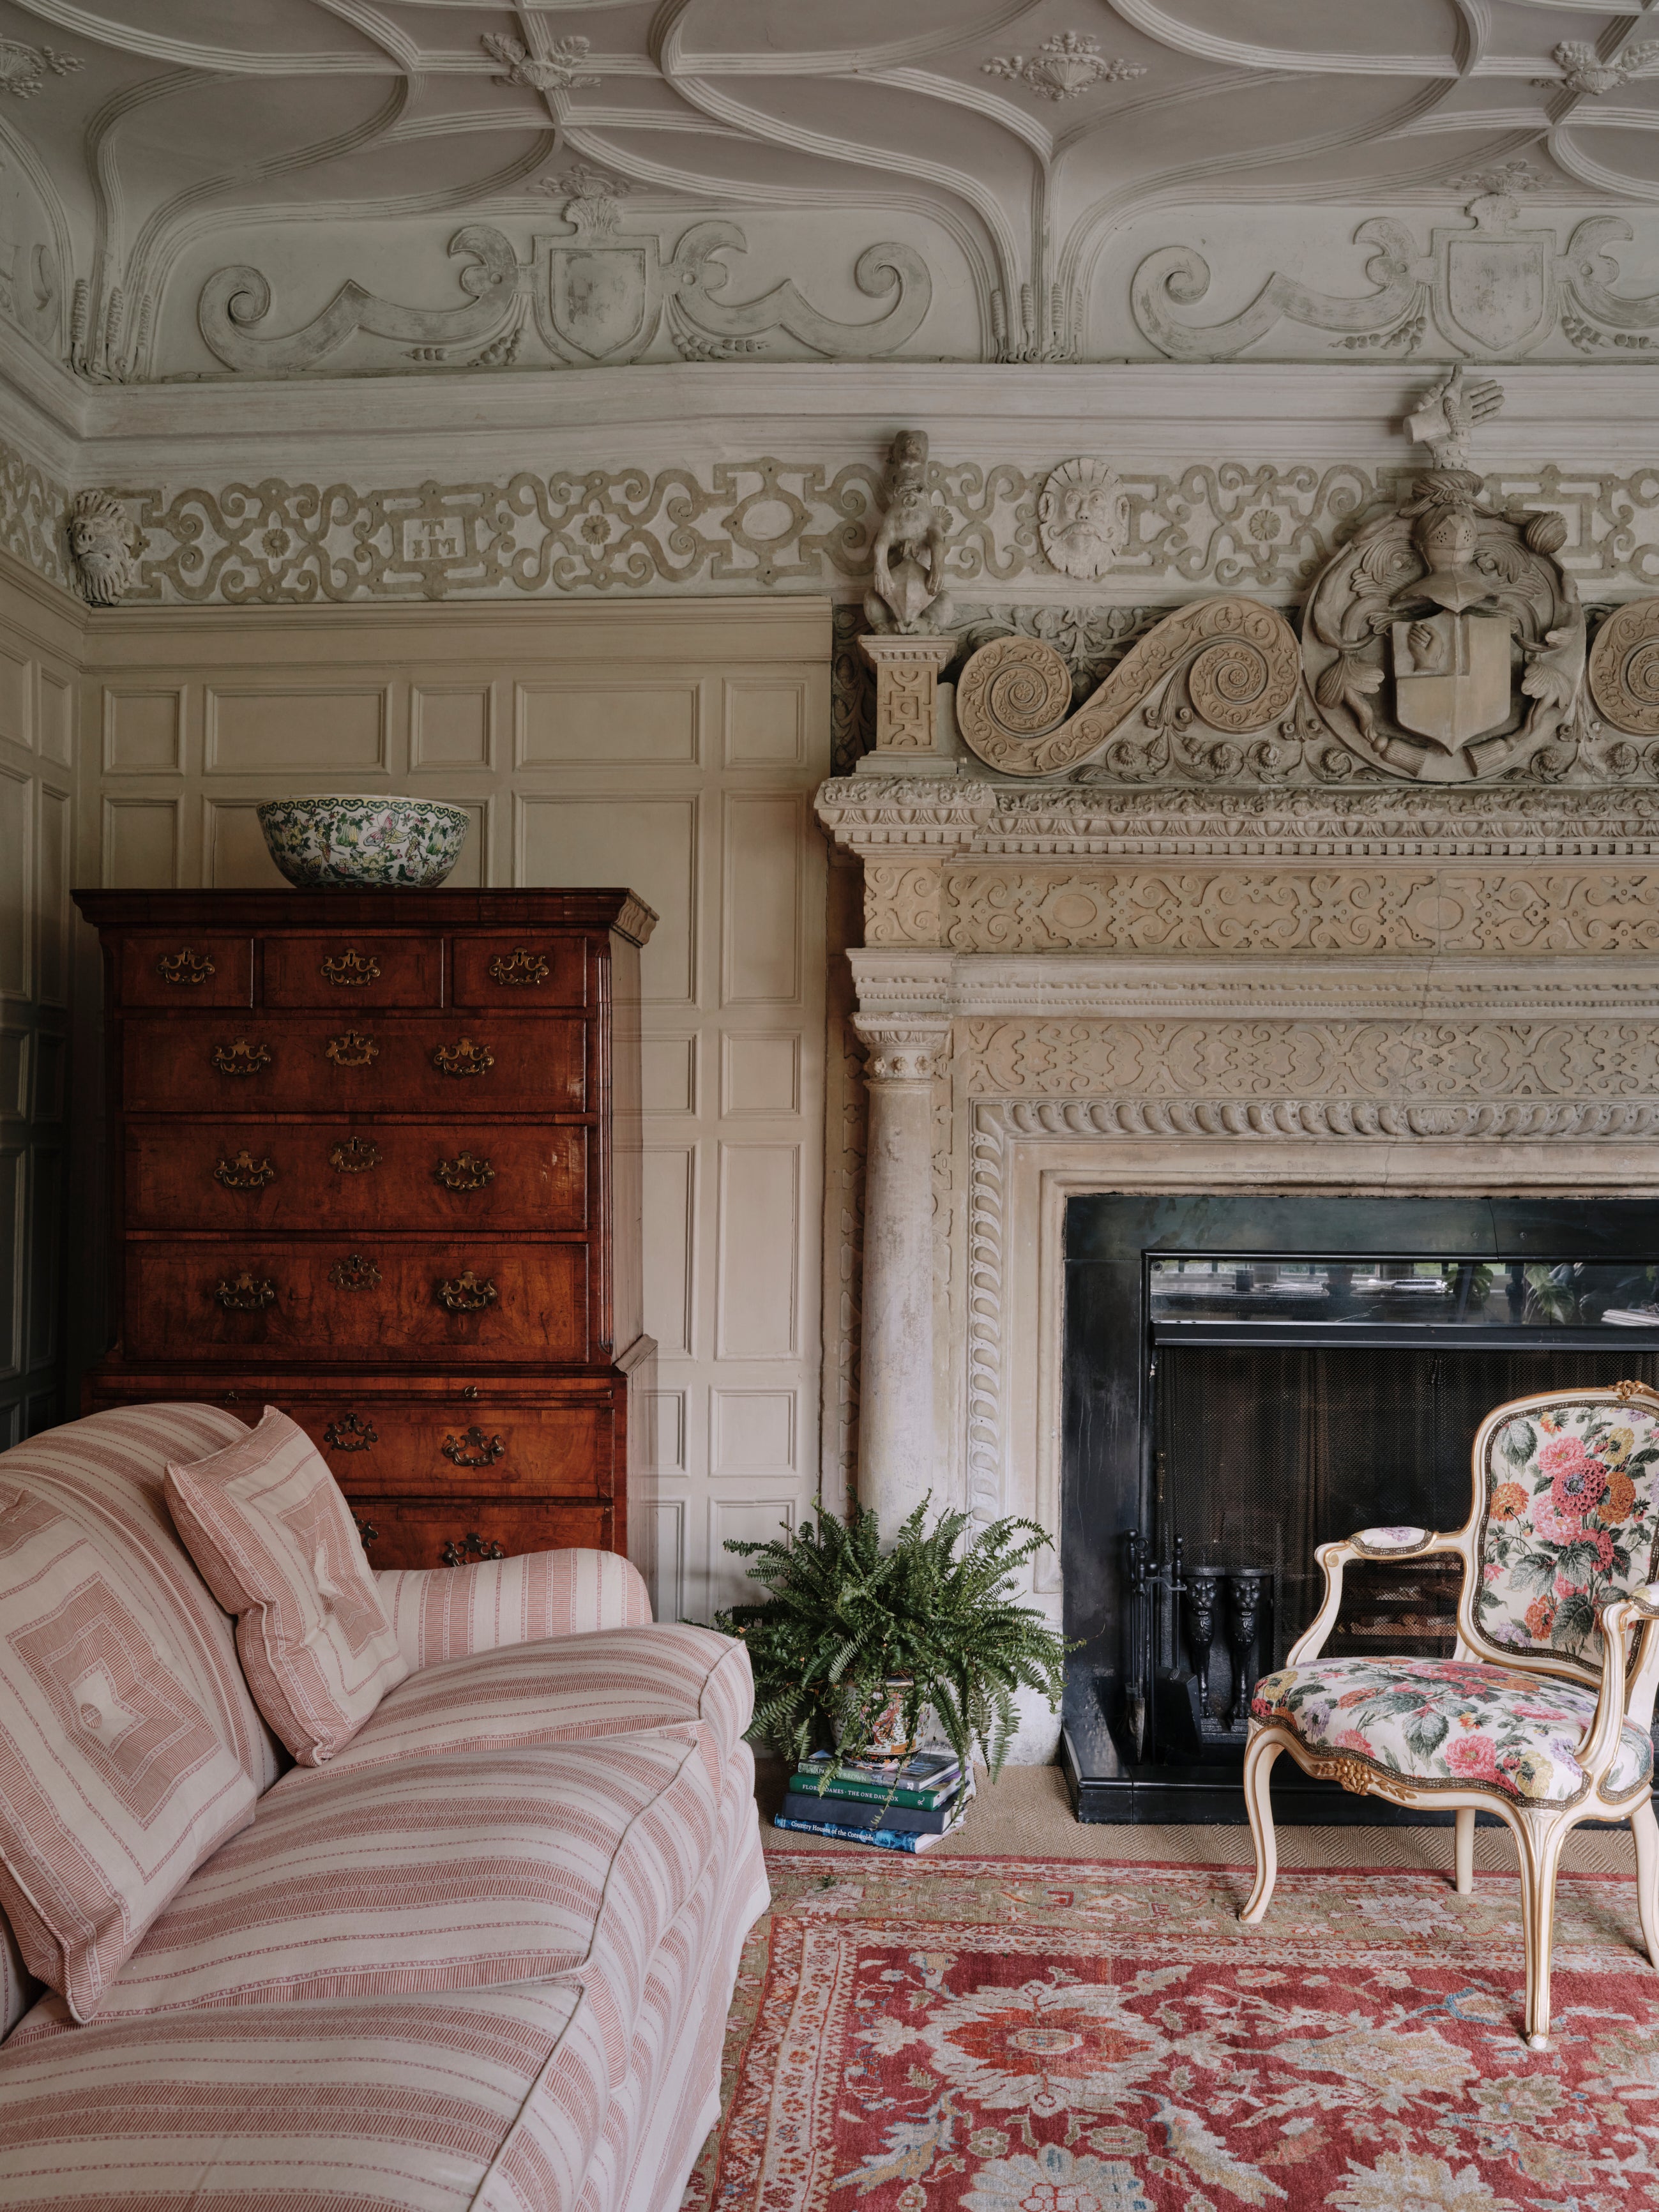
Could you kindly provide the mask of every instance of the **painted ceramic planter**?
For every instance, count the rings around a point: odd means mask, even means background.
[[[868,1742],[858,1755],[866,1762],[902,1764],[912,1756],[916,1749],[916,1740],[905,1726],[905,1699],[913,1686],[910,1677],[896,1677],[886,1680],[887,1701],[875,1724]]]
[[[273,861],[288,881],[300,888],[426,888],[441,884],[456,864],[471,823],[464,809],[438,801],[396,796],[328,796],[275,799],[258,806],[258,816]]]

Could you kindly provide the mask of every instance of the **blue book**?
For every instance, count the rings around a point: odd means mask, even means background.
[[[801,1831],[870,1844],[884,1850],[912,1853],[925,1851],[942,1839],[935,1833],[900,1832],[889,1828],[854,1828],[830,1822],[797,1820],[778,1815],[773,1823],[778,1829]]]
[[[902,1833],[939,1834],[950,1825],[956,1808],[950,1802],[932,1808],[918,1808],[838,1796],[834,1789],[820,1796],[816,1790],[792,1790],[785,1796],[782,1810],[787,1819],[806,1822],[819,1820],[831,1822],[840,1828],[880,1829]]]

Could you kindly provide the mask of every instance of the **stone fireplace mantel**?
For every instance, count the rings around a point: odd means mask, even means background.
[[[884,776],[866,769],[821,787],[817,809],[833,842],[863,865],[865,943],[849,954],[871,1097],[865,1221],[860,1493],[889,1520],[930,1490],[986,1517],[1014,1511],[1058,1530],[1060,1308],[1066,1200],[1106,1189],[1659,1194],[1659,793],[1516,786],[1278,792],[1015,785],[975,776]],[[1058,1607],[1059,1563],[1044,1554],[1035,1588]],[[1046,1757],[1053,1733],[1033,1728],[1025,1755]]]

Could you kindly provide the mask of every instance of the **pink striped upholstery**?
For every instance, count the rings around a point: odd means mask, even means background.
[[[443,1569],[379,1571],[375,1579],[408,1665],[412,1671],[477,1652],[549,1638],[649,1623],[653,1618],[648,1593],[640,1574],[620,1555],[594,1550],[565,1549]]]
[[[189,1569],[146,1508],[143,1425],[127,1415],[76,1425],[7,1457],[0,1472],[0,1899],[29,1971],[64,1996],[75,2019],[90,2019],[122,1961],[194,1868],[251,1819],[265,1764],[224,1665],[223,1626],[192,1575],[186,1592],[176,1568]]]
[[[688,1624],[655,1624],[527,1644],[429,1666],[395,1688],[351,1742],[328,1764],[330,1773],[444,1751],[597,1739],[697,1718],[711,1724],[724,1759],[737,1748],[752,1713],[752,1678],[745,1647],[712,1631]],[[282,1787],[294,1789],[302,1778],[295,1773]]]
[[[611,2094],[606,2053],[580,1982],[570,1980],[493,1990],[209,2010],[195,2016],[103,2023],[0,2057],[0,2200],[13,2212],[37,2206],[67,2212],[563,2212],[574,2206]]]
[[[257,1429],[205,1457],[168,1463],[165,1493],[176,1528],[220,1605],[237,1617],[237,1645],[247,1681],[263,1715],[301,1765],[317,1766],[347,1743],[409,1669],[383,1607],[344,1495],[307,1434],[277,1408],[267,1406]]]
[[[261,1804],[256,1825],[218,1853],[152,1928],[106,1997],[100,2018],[120,2019],[191,2007],[303,2002],[324,1997],[470,1988],[542,1978],[603,1960],[615,1995],[596,1996],[606,2034],[625,2045],[632,2009],[659,1940],[695,1887],[715,1845],[721,1765],[710,1730],[696,1723],[601,1744],[441,1754],[349,1775],[325,1769],[297,1789],[280,1784]],[[22,2045],[63,2021],[61,2006],[47,2000],[13,2034]]]
[[[3,2039],[39,1997],[42,1984],[27,1972],[9,1920],[0,1914],[0,2041]]]

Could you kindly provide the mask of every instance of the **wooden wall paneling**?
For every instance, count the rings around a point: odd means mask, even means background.
[[[93,625],[84,711],[100,741],[82,789],[80,882],[246,887],[274,879],[252,810],[261,799],[294,791],[409,789],[469,807],[476,823],[453,884],[630,884],[662,916],[641,961],[646,1329],[661,1340],[654,1372],[640,1391],[653,1436],[654,1499],[635,1519],[636,1555],[655,1577],[659,1610],[705,1619],[717,1592],[738,1595],[720,1540],[805,1509],[817,1486],[821,1357],[825,862],[809,799],[829,769],[830,606],[828,601],[106,611]]]

